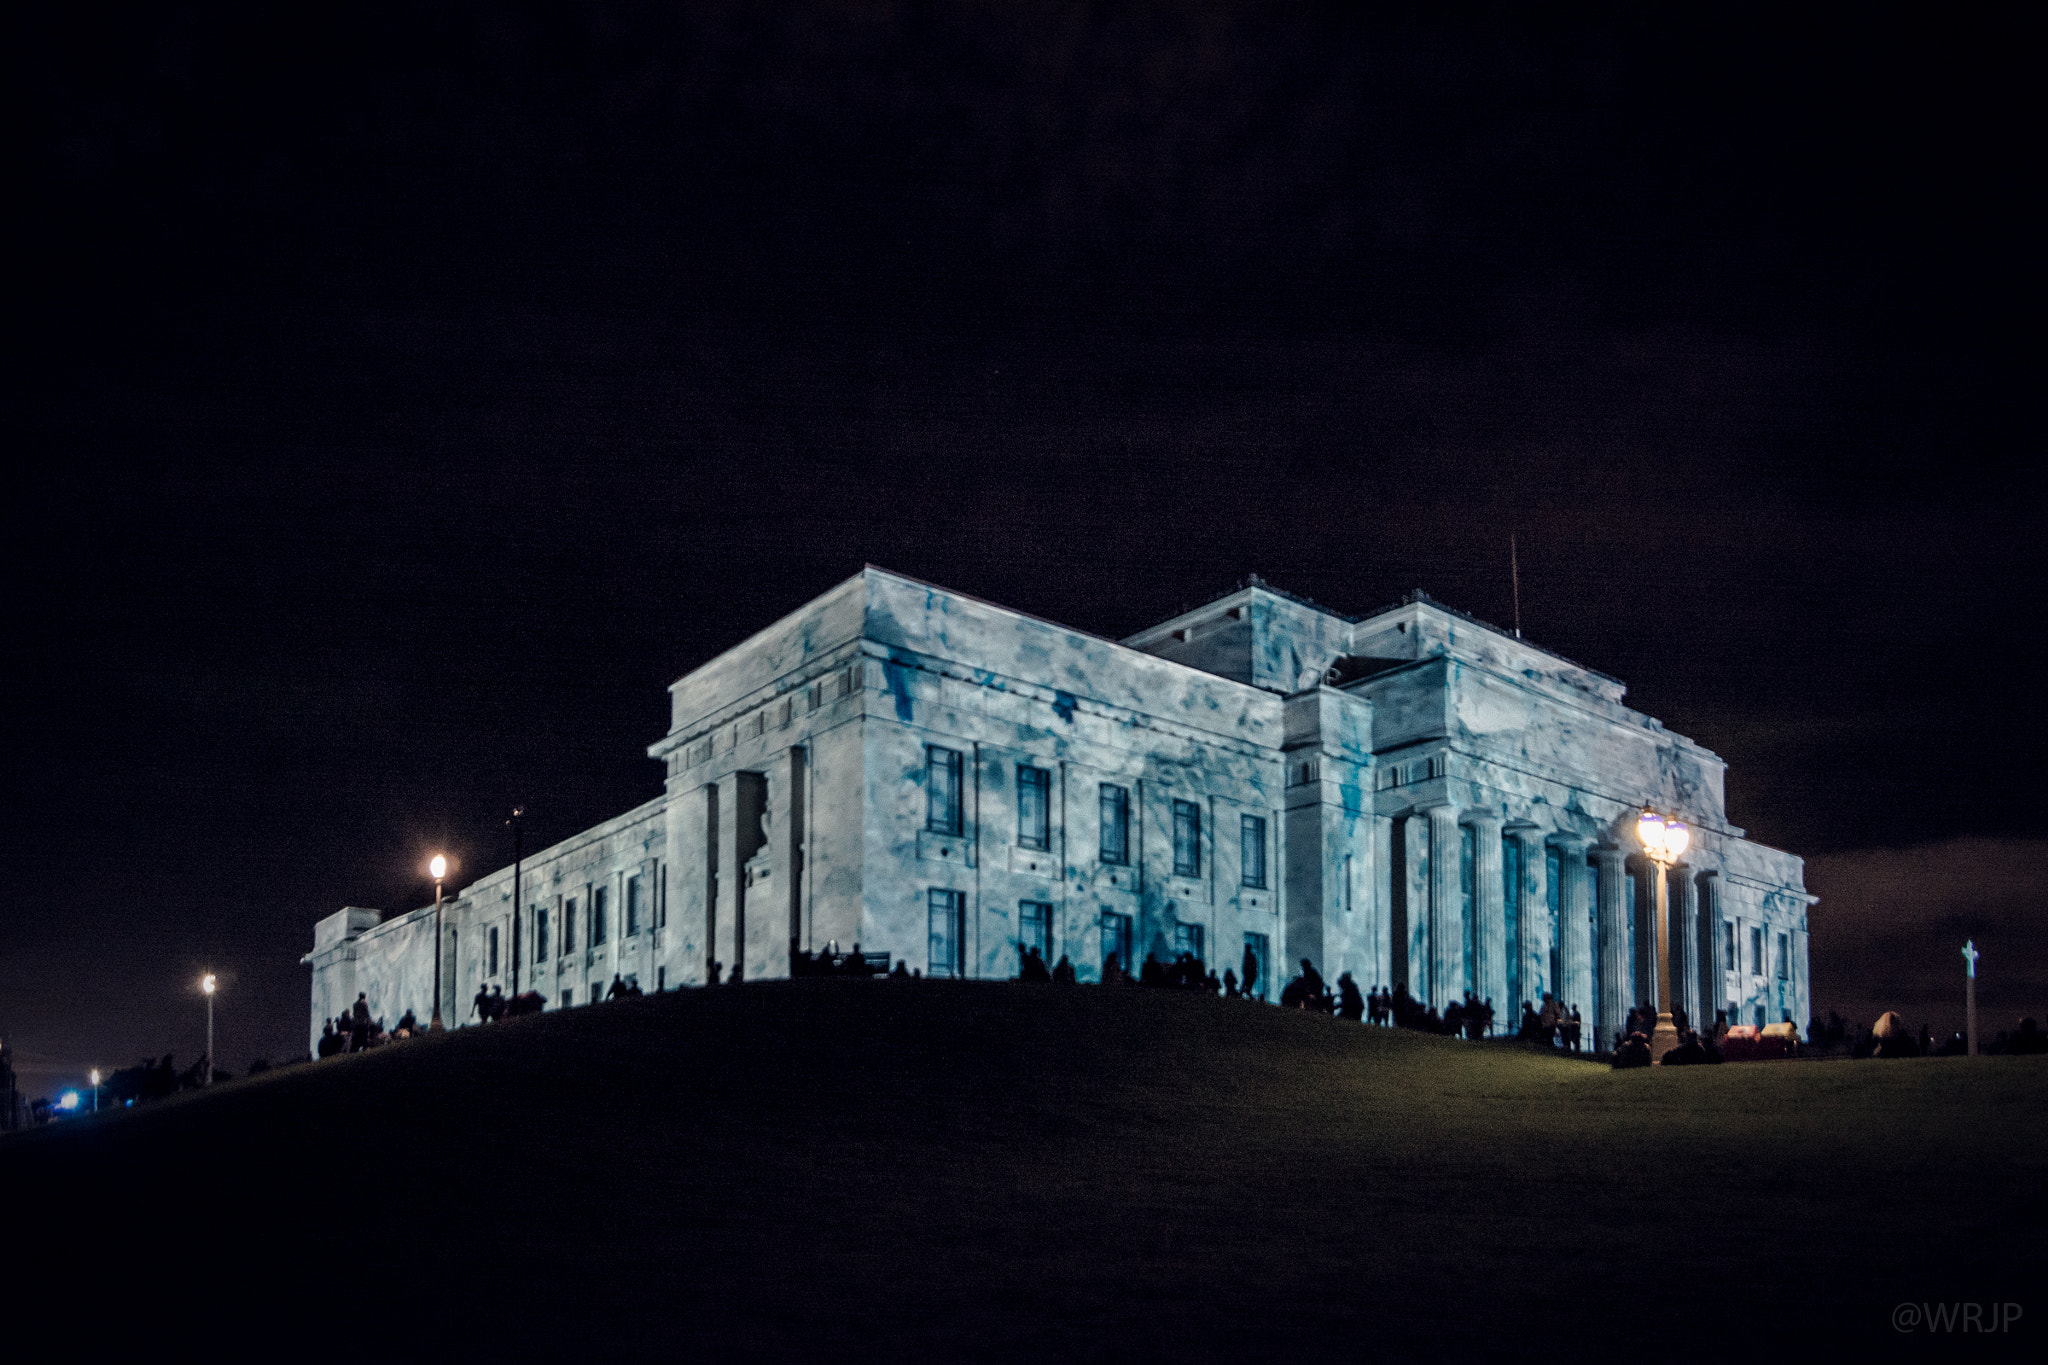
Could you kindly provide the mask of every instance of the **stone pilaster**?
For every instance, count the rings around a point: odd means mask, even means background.
[[[1557,932],[1559,936],[1560,979],[1553,990],[1566,1010],[1576,1006],[1589,1011],[1591,1003],[1592,955],[1588,909],[1585,898],[1586,876],[1585,840],[1575,835],[1553,835],[1546,842],[1559,850],[1560,876]],[[1589,1017],[1585,1021],[1590,1028],[1594,1021]]]
[[[1507,1000],[1505,893],[1502,842],[1502,818],[1496,811],[1486,810],[1469,813],[1465,821],[1473,829],[1475,847],[1473,912],[1475,917],[1473,940],[1476,958],[1471,974],[1480,999],[1494,1001],[1497,1025],[1504,1018],[1513,1019],[1513,1003]]]
[[[1431,936],[1431,821],[1425,812],[1417,812],[1401,822],[1405,866],[1403,881],[1405,929],[1405,978],[1409,991],[1417,1000],[1427,1003],[1432,999],[1433,979],[1433,944]]]
[[[1597,1050],[1611,1049],[1625,1020],[1627,1010],[1633,1003],[1633,973],[1622,923],[1627,910],[1626,887],[1626,851],[1617,847],[1600,847],[1591,853],[1596,866],[1596,982],[1598,999]]]

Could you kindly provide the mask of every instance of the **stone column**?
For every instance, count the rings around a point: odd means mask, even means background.
[[[1523,876],[1517,937],[1508,946],[1509,953],[1520,959],[1521,996],[1539,1007],[1542,995],[1557,989],[1550,978],[1549,950],[1556,928],[1549,916],[1546,846],[1542,830],[1532,825],[1519,825],[1512,830],[1520,845]],[[1519,1017],[1519,1000],[1513,1003]]]
[[[1404,846],[1403,901],[1405,925],[1405,978],[1408,989],[1416,1000],[1427,1003],[1432,999],[1433,977],[1432,971],[1433,945],[1430,933],[1431,913],[1431,822],[1426,813],[1416,812],[1402,822],[1401,836]]]
[[[1475,847],[1473,912],[1475,916],[1474,946],[1477,960],[1473,965],[1474,988],[1481,1000],[1493,1000],[1497,1023],[1514,1020],[1513,1005],[1507,998],[1505,895],[1502,849],[1502,817],[1491,809],[1472,812],[1466,819],[1473,830]]]
[[[1699,939],[1701,945],[1699,957],[1700,979],[1698,983],[1701,1016],[1698,1027],[1705,1029],[1713,1024],[1716,1011],[1726,1006],[1724,973],[1729,965],[1723,961],[1723,940],[1719,875],[1714,870],[1701,871],[1694,880],[1697,891],[1697,911]]]
[[[1552,835],[1545,843],[1558,848],[1560,865],[1558,921],[1556,928],[1559,944],[1560,978],[1553,990],[1567,1014],[1572,1007],[1590,1008],[1591,952],[1587,906],[1584,895],[1586,880],[1585,841],[1577,835]],[[1585,1020],[1589,1028],[1593,1020]]]
[[[1425,1002],[1441,1008],[1462,993],[1465,972],[1464,939],[1460,885],[1460,840],[1459,809],[1447,804],[1428,809],[1429,877],[1428,935],[1431,970],[1430,993]]]
[[[1671,877],[1671,926],[1672,962],[1671,998],[1675,1006],[1685,1012],[1687,1023],[1697,1030],[1701,1025],[1699,1009],[1701,1000],[1699,989],[1701,977],[1698,954],[1699,939],[1697,886],[1691,867],[1679,863]]]
[[[1616,1042],[1629,1006],[1633,1003],[1632,964],[1627,959],[1627,939],[1623,932],[1623,917],[1626,912],[1626,851],[1618,847],[1599,847],[1591,853],[1597,868],[1595,917],[1597,935],[1595,969],[1599,1009],[1595,1026],[1596,1050],[1610,1050]]]

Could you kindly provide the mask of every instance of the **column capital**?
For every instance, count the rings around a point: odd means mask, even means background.
[[[1475,808],[1464,813],[1462,822],[1478,826],[1490,826],[1497,831],[1504,824],[1504,819],[1500,812],[1490,807]]]
[[[1598,845],[1588,850],[1591,856],[1605,865],[1623,866],[1631,855],[1630,851],[1618,845]]]
[[[1543,842],[1567,851],[1582,850],[1590,841],[1586,835],[1569,832],[1553,832],[1544,836]]]

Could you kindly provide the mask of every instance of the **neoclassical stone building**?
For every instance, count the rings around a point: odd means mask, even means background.
[[[516,919],[511,866],[473,881],[444,905],[443,1001],[449,1024],[461,1024],[479,984],[542,991],[551,1010],[593,1001],[616,973],[650,990],[704,984],[713,962],[749,981],[789,975],[793,950],[861,944],[932,976],[1013,977],[1023,944],[1071,958],[1082,980],[1098,979],[1103,961],[1193,951],[1223,969],[1251,948],[1270,996],[1300,958],[1440,1004],[1467,991],[1495,1001],[1503,1021],[1548,990],[1581,1009],[1604,1043],[1654,978],[1654,866],[1634,846],[1634,818],[1646,803],[1681,816],[1694,830],[1686,863],[1669,871],[1674,998],[1696,1019],[1724,1007],[1736,1023],[1808,1017],[1806,895],[1800,858],[1750,842],[1725,817],[1721,759],[1624,704],[1623,684],[1417,594],[1365,617],[1343,616],[1258,582],[1117,643],[871,567],[673,683],[670,730],[647,751],[666,768],[666,794],[523,861]],[[393,917],[349,907],[319,922],[312,953],[312,1034],[362,992],[386,1020],[432,1002],[432,907]]]

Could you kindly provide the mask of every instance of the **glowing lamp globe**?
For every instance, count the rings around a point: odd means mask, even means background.
[[[216,992],[216,977],[212,974],[208,974],[203,977],[201,985],[203,993],[210,995]]]
[[[1639,817],[1637,827],[1638,838],[1646,852],[1654,856],[1661,855],[1664,844],[1664,824],[1660,816],[1650,809],[1645,808]]]
[[[431,861],[429,869],[432,877],[438,882],[444,879],[447,868],[446,858],[437,854]]]
[[[1674,862],[1681,857],[1689,846],[1690,833],[1687,827],[1674,818],[1665,823],[1665,844],[1667,860]]]

